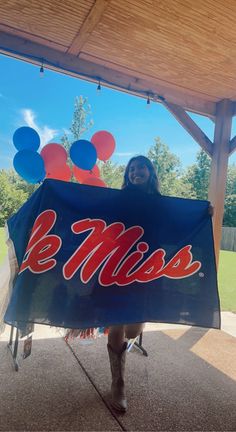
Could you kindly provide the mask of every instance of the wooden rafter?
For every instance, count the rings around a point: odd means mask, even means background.
[[[80,51],[99,22],[110,0],[96,0],[95,3],[89,13],[87,17],[83,23],[78,33],[75,37],[71,45],[67,51],[67,53],[75,55],[79,55]]]
[[[163,104],[172,114],[176,119],[187,131],[207,153],[210,156],[212,156],[213,147],[213,143],[212,142],[205,134],[201,129],[192,119],[186,112],[182,107],[166,101],[167,100],[163,100]]]

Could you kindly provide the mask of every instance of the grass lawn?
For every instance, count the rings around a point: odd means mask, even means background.
[[[236,312],[236,252],[222,251],[221,250],[220,257],[218,277],[219,292],[221,304],[221,309],[224,310]],[[5,235],[4,228],[0,228],[0,265],[3,260],[6,254],[7,248],[5,242]]]
[[[4,228],[0,228],[0,265],[4,259],[5,256],[7,251],[7,247],[5,241],[5,232]]]
[[[220,254],[219,267],[218,276],[218,280],[219,292],[221,304],[221,309],[224,310],[236,312],[236,252],[226,251],[221,251]]]

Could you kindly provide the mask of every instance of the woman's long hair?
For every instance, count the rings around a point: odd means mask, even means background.
[[[122,189],[134,187],[129,180],[129,171],[131,163],[137,160],[141,162],[146,165],[150,174],[150,175],[147,186],[147,192],[151,194],[160,193],[159,187],[159,183],[156,170],[152,162],[146,157],[142,155],[140,155],[134,157],[130,159],[126,167],[123,180]]]

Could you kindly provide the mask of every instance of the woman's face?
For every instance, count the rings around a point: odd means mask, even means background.
[[[141,187],[143,187],[147,186],[149,178],[150,178],[150,173],[146,165],[143,161],[137,159],[133,161],[132,161],[129,168],[128,175],[129,180],[131,184]]]

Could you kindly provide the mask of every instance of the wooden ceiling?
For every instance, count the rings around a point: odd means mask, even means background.
[[[145,97],[149,95],[151,99],[160,100],[164,97],[167,101],[179,105],[188,110],[211,116],[215,115],[216,102],[225,99],[236,101],[236,0],[65,0],[10,0],[6,0],[0,3],[0,52],[12,56],[26,60],[40,65],[43,60],[46,67],[96,82],[100,79],[102,84]]]

